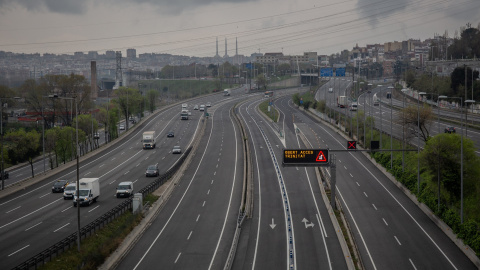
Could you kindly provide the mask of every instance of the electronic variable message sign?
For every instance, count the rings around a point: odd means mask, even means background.
[[[328,149],[283,149],[283,166],[328,166]]]

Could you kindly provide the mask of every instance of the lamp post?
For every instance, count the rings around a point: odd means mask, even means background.
[[[2,190],[4,190],[4,183],[5,179],[4,164],[3,145],[3,106],[4,108],[3,100],[6,99],[19,99],[19,97],[14,97],[10,98],[6,97],[0,97],[0,125],[1,145],[0,151],[1,157],[1,163],[0,174],[2,181]]]
[[[370,94],[371,92],[370,88],[372,88],[370,87],[374,85],[370,83],[368,83],[367,86],[367,93]],[[370,130],[371,136],[371,141],[373,141],[373,126],[374,122],[372,122],[371,131]],[[369,112],[370,117],[372,117],[372,102],[371,100],[371,105],[368,107],[370,107]],[[367,74],[367,79],[368,77],[368,72]]]
[[[387,89],[391,90],[390,95],[390,105],[391,109],[390,122],[390,139],[391,157],[391,169],[393,169],[393,150],[392,152],[393,146],[393,108],[393,91],[394,87],[392,86],[388,86]]]
[[[420,135],[420,113],[419,104],[420,96],[425,94],[425,92],[419,92],[417,98],[417,124],[418,128],[417,139],[417,194],[420,194],[420,175],[419,171],[420,169],[419,147]]]
[[[464,159],[463,150],[463,132],[464,134],[463,127],[463,114],[462,112],[461,119],[461,144],[461,214],[460,212],[461,220],[461,224],[463,224],[463,163]],[[463,104],[463,98],[461,97],[455,97],[439,96],[439,99],[448,99],[446,98],[455,99],[460,99],[461,105]],[[465,100],[465,103],[475,103],[475,101],[473,100]]]
[[[405,92],[409,90],[407,89],[402,89],[401,92],[403,93],[403,97],[402,118],[402,149],[405,149],[405,130],[404,126],[405,122],[405,111],[404,113],[405,107]],[[404,172],[405,156],[405,151],[402,151],[402,172]]]

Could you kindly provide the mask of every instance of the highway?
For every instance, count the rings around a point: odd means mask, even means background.
[[[116,185],[123,181],[134,181],[134,191],[146,186],[153,178],[145,178],[145,170],[148,165],[158,164],[161,174],[173,165],[181,155],[172,155],[171,151],[174,145],[180,145],[183,150],[187,149],[200,124],[201,113],[193,111],[191,120],[181,121],[179,116],[180,105],[151,116],[147,121],[140,124],[136,129],[132,129],[123,137],[98,154],[87,157],[80,163],[80,178],[87,177],[100,177],[101,195],[98,201],[90,206],[81,208],[81,226],[85,225],[114,207],[122,200],[115,197]],[[64,200],[62,193],[51,193],[52,182],[58,179],[66,179],[71,182],[76,179],[76,171],[74,166],[68,168],[63,171],[53,172],[45,179],[39,182],[0,199],[0,206],[5,210],[1,212],[0,233],[0,257],[3,261],[2,266],[9,269],[45,249],[54,243],[77,231],[77,212],[73,205],[72,201]],[[155,130],[157,135],[157,148],[150,150],[142,150],[141,135],[145,130]],[[170,131],[175,131],[175,138],[169,138],[165,135]]]
[[[446,235],[395,185],[360,152],[335,152],[335,149],[342,150],[346,149],[347,140],[329,127],[315,121],[309,116],[299,113],[292,104],[290,113],[297,113],[295,118],[299,128],[305,135],[313,148],[330,149],[330,153],[336,155],[337,192],[354,234],[366,269],[476,269],[476,267]]]
[[[243,157],[242,144],[238,128],[233,122],[230,109],[237,100],[228,97],[214,102],[208,111],[211,116],[207,119],[206,130],[199,144],[199,150],[166,204],[158,216],[125,258],[119,265],[117,269],[154,269],[160,265],[166,269],[222,269],[230,248],[235,229],[240,206],[243,178]]]

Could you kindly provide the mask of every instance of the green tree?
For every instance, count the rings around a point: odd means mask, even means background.
[[[146,95],[148,96],[146,97],[148,110],[151,112],[149,113],[153,113],[153,112],[156,108],[156,101],[158,98],[158,92],[152,89],[153,90],[149,90]]]
[[[128,120],[130,116],[136,113],[139,113],[141,108],[142,98],[141,93],[137,89],[121,87],[113,92],[118,97],[112,101],[118,105],[119,109],[122,113],[126,120],[126,129],[128,130],[129,126],[129,122]]]
[[[33,163],[33,159],[39,154],[40,148],[40,141],[41,135],[36,130],[32,130],[27,133],[22,127],[22,129],[10,131],[10,132],[6,134],[6,138],[12,142],[15,148],[9,151],[9,156],[14,155],[13,159],[19,162],[23,162],[28,161],[31,167],[32,178],[34,176]]]

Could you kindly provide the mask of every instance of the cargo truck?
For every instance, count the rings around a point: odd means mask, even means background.
[[[181,113],[181,120],[188,120],[189,113],[188,110],[182,110]]]
[[[100,195],[100,189],[99,178],[83,178],[79,180],[79,186],[77,187],[78,191],[79,198],[77,198],[77,191],[75,191],[75,195],[73,201],[73,206],[76,207],[77,205],[77,201],[80,206],[85,205],[89,205],[94,202],[96,202],[98,198]]]
[[[230,89],[224,89],[224,96],[230,96]]]
[[[142,137],[142,141],[143,149],[154,149],[156,145],[155,140],[155,131],[147,131],[143,133]]]
[[[348,105],[347,104],[348,101],[346,96],[341,96],[337,97],[337,107],[344,108]]]

